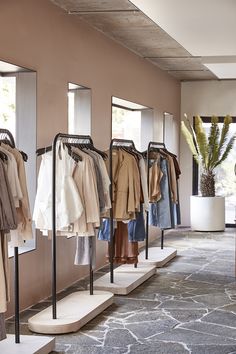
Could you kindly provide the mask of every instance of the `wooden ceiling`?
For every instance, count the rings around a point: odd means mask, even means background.
[[[56,5],[62,8],[71,16],[78,16],[90,25],[135,53],[140,56],[151,62],[181,81],[202,80],[211,80],[217,79],[215,75],[205,67],[202,63],[201,57],[194,57],[147,16],[134,6],[130,1],[126,0],[50,0]]]

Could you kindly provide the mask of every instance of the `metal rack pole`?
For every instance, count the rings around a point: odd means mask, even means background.
[[[19,264],[18,251],[18,247],[14,247],[14,285],[15,283],[14,289],[15,309],[15,343],[20,343],[20,319],[19,300]]]

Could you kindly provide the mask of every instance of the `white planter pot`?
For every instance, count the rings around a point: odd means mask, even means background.
[[[211,197],[191,196],[190,205],[190,213],[191,229],[197,231],[223,231],[225,228],[225,197]]]

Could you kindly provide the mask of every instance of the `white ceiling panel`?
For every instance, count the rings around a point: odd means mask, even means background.
[[[204,65],[210,69],[219,79],[236,79],[236,63],[210,63]]]
[[[195,56],[211,56],[236,55],[236,42],[235,38],[236,32],[236,0],[144,0],[132,0],[131,2],[148,16],[188,51]]]

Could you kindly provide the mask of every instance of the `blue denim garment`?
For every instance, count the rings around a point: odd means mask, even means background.
[[[128,226],[128,238],[129,242],[140,242],[145,240],[145,229],[143,211],[143,205],[141,205],[140,208],[140,212],[138,213],[136,213],[136,219],[134,220],[129,221]]]
[[[145,229],[143,213],[143,207],[141,204],[140,208],[140,212],[135,214],[137,216],[135,220],[130,220],[128,223],[128,238],[129,242],[137,242],[144,241],[145,237]],[[110,241],[110,219],[103,219],[102,225],[100,227],[98,234],[98,240],[109,241]],[[115,232],[115,227],[113,228],[114,232]]]
[[[98,232],[98,240],[106,241],[110,241],[110,219],[103,219],[103,220]],[[114,234],[115,228],[113,228],[113,236]]]
[[[168,176],[169,174],[167,161],[165,159],[161,159],[160,167],[163,174],[160,184],[161,193],[162,197],[157,203],[151,203],[149,209],[149,225],[156,226],[162,229],[169,229],[174,227],[174,221],[173,204],[171,199]]]

